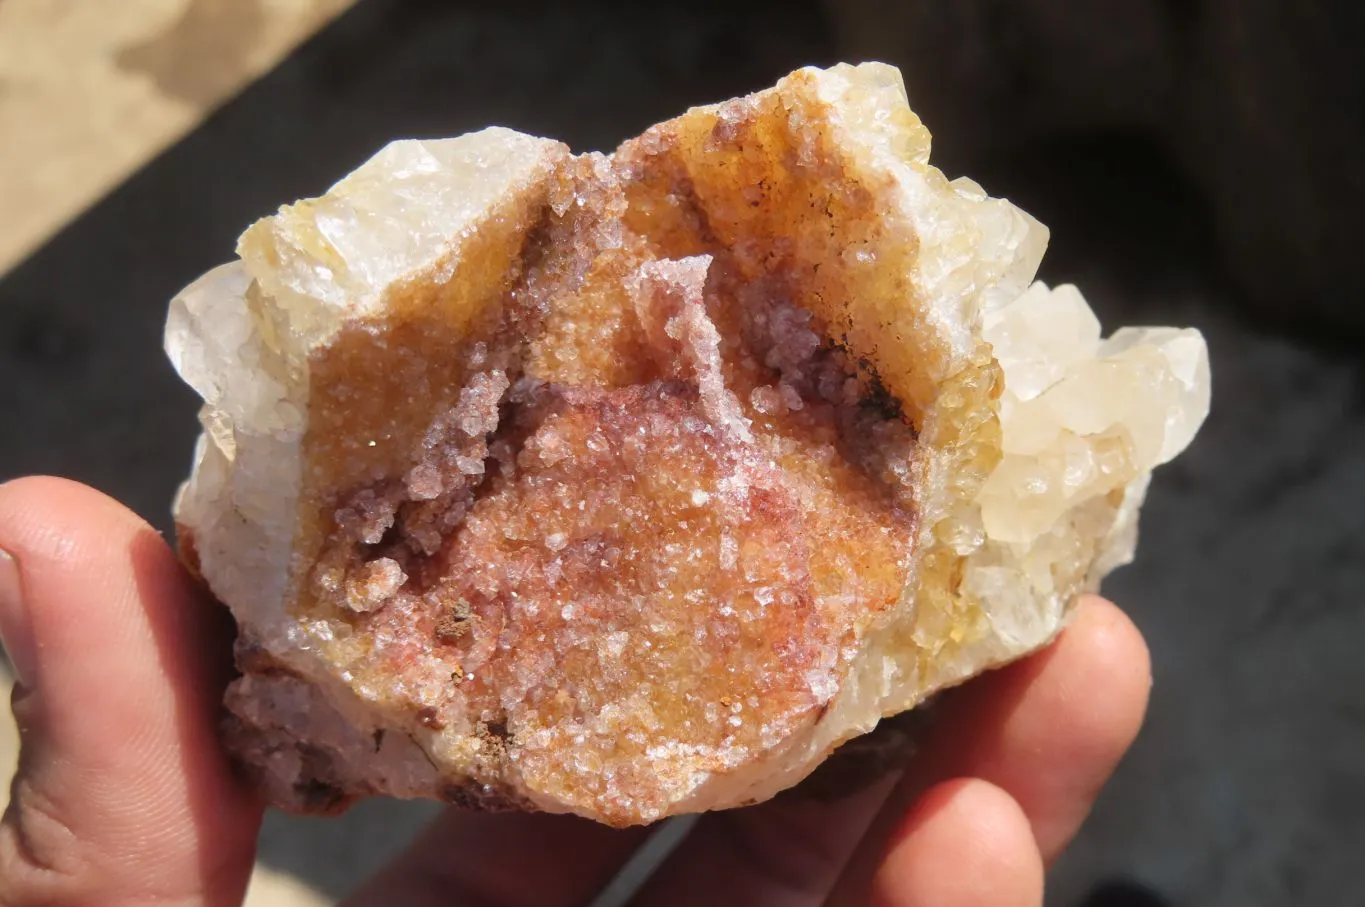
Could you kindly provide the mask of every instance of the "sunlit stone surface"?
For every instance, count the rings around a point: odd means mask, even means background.
[[[940,689],[1042,646],[1064,625],[1070,604],[1134,552],[1137,513],[1151,470],[1187,446],[1209,408],[1205,343],[1195,330],[1124,329],[1107,339],[1076,288],[1032,285],[1047,231],[1023,212],[929,166],[929,134],[908,109],[896,70],[875,64],[795,72],[773,89],[664,122],[606,157],[496,128],[450,140],[395,142],[330,191],[251,226],[234,262],[207,274],[172,302],[166,346],[179,371],[206,399],[194,471],[175,504],[184,555],[240,622],[239,679],[228,692],[230,743],[277,805],[323,811],[369,794],[438,798],[468,806],[573,812],[619,826],[759,801],[805,778],[836,747]]]

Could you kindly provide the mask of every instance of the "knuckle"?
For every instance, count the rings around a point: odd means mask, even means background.
[[[81,831],[89,824],[84,820],[75,828],[66,817],[73,814],[62,801],[60,790],[54,799],[46,785],[31,782],[22,769],[12,782],[10,802],[0,823],[0,907],[151,907],[188,907],[203,904],[206,889],[229,893],[226,899],[215,903],[239,902],[232,899],[236,878],[240,876],[243,888],[250,869],[249,857],[246,865],[207,862],[191,877],[162,875],[138,848],[121,847],[107,836],[94,841]]]
[[[7,907],[19,907],[30,904],[59,904],[75,906],[93,904],[98,892],[87,891],[88,861],[75,833],[61,817],[61,810],[38,788],[28,783],[22,773],[13,781],[10,803],[0,824],[0,903]]]

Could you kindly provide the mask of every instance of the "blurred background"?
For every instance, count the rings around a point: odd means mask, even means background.
[[[601,151],[686,107],[760,89],[799,65],[880,59],[902,66],[912,103],[935,135],[935,163],[1012,199],[1053,228],[1044,279],[1081,285],[1109,328],[1131,323],[1194,324],[1209,338],[1214,374],[1213,413],[1189,453],[1159,472],[1144,517],[1139,560],[1105,585],[1149,637],[1157,682],[1146,728],[1074,846],[1051,873],[1048,900],[1053,907],[1363,905],[1365,897],[1365,549],[1365,199],[1365,8],[1353,0],[953,0],[736,0],[682,5],[360,0],[0,0],[0,480],[31,472],[61,473],[101,487],[168,531],[170,497],[189,464],[196,404],[159,352],[165,304],[180,286],[231,255],[236,234],[283,202],[320,192],[392,138],[446,136],[497,123]],[[258,907],[329,905],[393,852],[433,810],[421,804],[370,802],[335,821],[268,818],[251,902]],[[0,732],[0,755],[14,761],[14,730]]]

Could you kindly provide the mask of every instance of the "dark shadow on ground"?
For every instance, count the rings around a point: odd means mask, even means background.
[[[1359,769],[1365,671],[1358,656],[1365,588],[1365,371],[1346,357],[1233,320],[1227,283],[1211,268],[1208,232],[1199,204],[1153,147],[1117,134],[1041,145],[971,174],[994,194],[1008,195],[1049,224],[1054,234],[1045,279],[1080,283],[1106,323],[1196,324],[1208,333],[1214,358],[1215,412],[1188,456],[1159,473],[1144,519],[1141,559],[1106,588],[1132,613],[1152,643],[1158,684],[1148,727],[1075,846],[1054,872],[1050,903],[1074,905],[1103,878],[1135,878],[1184,904],[1365,903],[1351,857],[1365,846],[1365,781]],[[242,227],[289,199],[317,193],[395,136],[449,136],[494,123],[564,139],[578,149],[607,149],[644,126],[693,105],[761,88],[799,64],[833,62],[836,52],[818,4],[811,0],[658,8],[651,4],[474,4],[428,0],[366,0],[106,198],[0,283],[0,478],[42,470],[103,487],[167,530],[170,495],[189,466],[196,404],[160,353],[160,331],[168,298],[195,275],[227,258]],[[340,821],[269,818],[262,858],[337,896],[399,846],[432,809],[417,804],[364,803]]]

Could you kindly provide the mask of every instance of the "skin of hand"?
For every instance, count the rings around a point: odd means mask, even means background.
[[[231,675],[231,619],[195,587],[161,536],[127,509],[97,491],[62,479],[28,478],[0,485],[0,632],[17,674],[14,708],[22,739],[19,769],[0,831],[0,904],[4,907],[238,907],[251,871],[262,807],[234,773],[216,735],[222,689]],[[1087,596],[1067,630],[1048,649],[944,694],[928,736],[907,770],[839,802],[821,803],[790,798],[706,816],[633,902],[641,907],[741,904],[751,907],[901,907],[1023,907],[1042,904],[1045,868],[1071,839],[1140,726],[1151,686],[1148,652],[1138,631],[1114,604]],[[569,816],[480,815],[451,810],[439,817],[400,858],[346,902],[347,907],[569,907],[588,903],[645,837],[644,830],[617,831]]]

